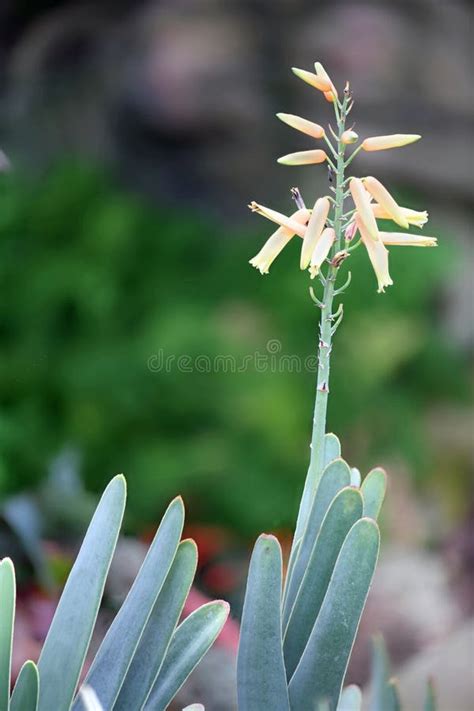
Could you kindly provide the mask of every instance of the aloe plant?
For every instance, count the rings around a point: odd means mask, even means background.
[[[347,170],[358,153],[397,148],[417,141],[419,134],[368,137],[347,155],[346,151],[360,139],[347,122],[355,101],[348,81],[341,96],[321,63],[315,62],[315,73],[293,68],[295,75],[323,94],[334,110],[335,130],[329,124],[329,134],[320,124],[291,114],[276,114],[284,123],[310,137],[325,142],[324,148],[299,151],[277,159],[282,165],[327,165],[330,194],[316,199],[311,210],[307,208],[298,187],[290,189],[297,209],[289,216],[251,201],[249,208],[279,226],[250,263],[265,275],[276,257],[293,238],[302,238],[300,268],[319,280],[322,290],[319,298],[311,285],[310,296],[320,311],[317,379],[309,467],[301,499],[287,570],[283,580],[281,547],[275,537],[263,535],[257,540],[251,559],[243,612],[237,674],[239,711],[357,711],[361,706],[361,691],[353,685],[343,689],[347,666],[376,565],[380,539],[377,522],[386,490],[386,473],[380,468],[373,469],[361,482],[360,470],[349,466],[342,457],[339,439],[326,431],[331,355],[334,337],[343,317],[343,303],[333,306],[336,299],[342,298],[351,281],[350,271],[341,285],[337,285],[341,268],[360,245],[365,246],[376,275],[379,293],[393,284],[389,271],[388,245],[435,247],[437,239],[404,233],[381,231],[376,219],[389,219],[407,230],[412,225],[423,227],[428,214],[399,206],[387,190],[375,177],[347,175]],[[395,685],[383,677],[371,711],[394,711],[400,706]],[[350,196],[353,206],[345,205]]]
[[[12,562],[5,558],[0,564],[0,711],[103,711],[134,710],[164,711],[189,675],[216,639],[226,620],[229,608],[225,601],[216,601],[204,605],[179,624],[179,619],[196,570],[197,550],[193,540],[181,540],[184,521],[184,506],[180,497],[173,500],[166,511],[135,581],[100,646],[82,684],[78,686],[99,608],[106,579],[119,534],[126,500],[126,485],[123,476],[116,476],[108,485],[97,507],[59,602],[37,664],[29,660],[22,667],[11,696],[10,691],[11,654],[15,604],[15,576]]]

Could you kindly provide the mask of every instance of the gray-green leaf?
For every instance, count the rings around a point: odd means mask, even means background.
[[[305,573],[294,604],[284,636],[284,651],[287,676],[290,679],[297,666],[309,638],[323,601],[341,548],[348,533],[355,522],[362,517],[363,501],[359,491],[350,486],[341,490],[333,500],[323,521]]]
[[[348,533],[341,550],[323,603],[304,652],[289,685],[290,704],[293,711],[306,711],[323,699],[329,699],[331,709],[336,709],[349,658],[374,571],[379,549],[379,532],[376,523],[370,519],[364,518],[356,522]]]
[[[303,534],[298,554],[294,562],[291,576],[288,580],[286,589],[283,616],[283,626],[285,630],[300,585],[306,570],[321,524],[332,501],[339,491],[343,488],[350,485],[350,469],[346,462],[340,458],[334,460],[326,466],[320,481],[318,487],[308,519],[306,528]]]
[[[103,592],[105,581],[116,544],[122,520],[126,496],[126,486],[124,476],[116,476],[108,485],[101,499],[93,517],[76,560],[67,581],[42,650],[38,664],[40,678],[39,711],[69,711],[92,633]]]
[[[39,688],[39,676],[37,667],[34,662],[29,660],[24,663],[19,673],[11,698],[10,707],[10,711],[36,711],[38,702]]]
[[[3,711],[9,711],[10,688],[11,660],[16,596],[15,573],[12,561],[8,558],[4,558],[0,563],[0,708]]]
[[[155,604],[138,646],[114,707],[114,711],[129,711],[133,708],[140,709],[145,702],[152,688],[159,671],[180,616],[194,577],[197,561],[197,549],[194,541],[184,540],[178,547],[173,563]]]
[[[250,564],[242,619],[237,669],[238,711],[289,711],[288,690],[282,650],[281,598],[282,576],[281,549],[276,537],[267,535],[261,535],[255,545]]]
[[[386,491],[387,481],[387,477],[385,471],[381,468],[377,467],[370,471],[362,483],[361,489],[364,500],[364,516],[377,520],[382,506]]]
[[[349,685],[343,690],[337,707],[337,711],[360,711],[362,704],[362,694],[360,688],[356,685]]]
[[[95,691],[99,700],[105,709],[112,709],[116,700],[137,647],[154,605],[173,561],[180,539],[184,522],[184,506],[181,498],[177,497],[170,503],[133,585],[100,646],[85,680]],[[81,702],[78,698],[73,706],[76,710],[81,708]]]
[[[144,707],[144,711],[164,711],[168,706],[189,675],[212,645],[222,629],[228,616],[229,610],[229,604],[223,601],[213,601],[202,606],[186,618],[175,631],[162,666],[151,693]]]

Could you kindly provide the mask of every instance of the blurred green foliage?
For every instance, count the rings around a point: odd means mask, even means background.
[[[166,500],[182,491],[194,519],[228,524],[245,533],[292,523],[305,474],[315,386],[314,372],[247,367],[244,372],[180,372],[175,361],[168,370],[158,369],[160,356],[231,356],[238,360],[256,352],[268,355],[267,343],[275,339],[281,341],[281,354],[311,357],[316,346],[318,313],[308,295],[307,276],[299,272],[296,239],[263,278],[247,264],[270,231],[268,223],[256,217],[254,232],[241,233],[182,210],[157,209],[113,184],[102,172],[72,164],[57,166],[35,182],[13,174],[2,179],[0,193],[0,494],[30,487],[44,477],[51,458],[66,445],[76,445],[82,453],[86,485],[100,491],[113,473],[125,471],[129,482],[130,527],[139,527],[156,521]],[[435,402],[465,398],[466,378],[463,363],[439,328],[438,311],[449,249],[442,239],[438,250],[392,250],[391,268],[395,286],[384,295],[376,294],[376,283],[363,248],[347,261],[354,279],[345,297],[345,318],[335,340],[328,427],[341,435],[346,457],[363,470],[396,454],[403,456],[420,478],[429,474],[432,454],[424,435],[423,416]]]

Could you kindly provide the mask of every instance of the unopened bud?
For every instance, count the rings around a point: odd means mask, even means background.
[[[331,90],[331,84],[330,80],[324,77],[305,70],[293,67],[292,71],[296,76],[315,88],[321,91],[325,92]]]
[[[357,133],[351,130],[347,130],[343,132],[341,139],[343,144],[348,145],[355,143],[358,139],[359,137]]]
[[[323,127],[318,124],[298,116],[292,114],[280,113],[275,114],[282,122],[314,138],[320,139],[325,136],[325,131]]]
[[[365,139],[362,144],[362,149],[369,152],[373,151],[384,150],[405,146],[419,140],[422,135],[414,134],[394,134],[390,135],[370,137]]]
[[[346,227],[344,235],[345,235],[345,241],[347,242],[351,241],[354,237],[357,231],[357,226],[354,220]]]
[[[315,150],[301,151],[288,154],[278,158],[278,163],[285,165],[293,166],[311,164],[316,164],[324,162],[327,158],[327,154],[323,150],[317,149]]]

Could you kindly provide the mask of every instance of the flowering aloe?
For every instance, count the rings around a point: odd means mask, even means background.
[[[251,209],[280,226],[250,263],[265,275],[276,256],[293,238],[301,238],[300,268],[321,282],[323,293],[319,299],[311,287],[310,294],[321,311],[318,350],[318,370],[309,467],[302,495],[287,571],[283,582],[281,549],[276,537],[263,535],[257,540],[251,561],[243,614],[238,663],[238,711],[361,711],[361,691],[353,685],[343,689],[346,668],[377,560],[379,544],[377,520],[385,494],[386,476],[382,468],[373,469],[364,479],[342,459],[340,443],[335,435],[326,433],[332,339],[343,317],[342,303],[334,310],[333,301],[344,293],[351,280],[350,271],[344,284],[337,286],[340,267],[357,247],[364,244],[376,275],[379,293],[392,284],[387,246],[436,246],[436,238],[402,232],[385,232],[379,228],[378,219],[392,220],[399,228],[424,227],[428,214],[399,205],[384,185],[374,176],[359,177],[345,174],[359,151],[384,150],[408,145],[421,138],[417,134],[368,137],[357,146],[359,135],[345,124],[355,102],[348,82],[341,96],[322,65],[315,62],[315,73],[293,68],[294,74],[319,92],[333,105],[337,131],[293,114],[276,114],[284,123],[326,146],[295,152],[277,159],[283,165],[326,164],[329,172],[328,194],[312,200],[308,209],[298,189],[291,190],[298,209],[290,217],[252,202]],[[395,688],[381,675],[371,711],[395,711],[399,704]]]

